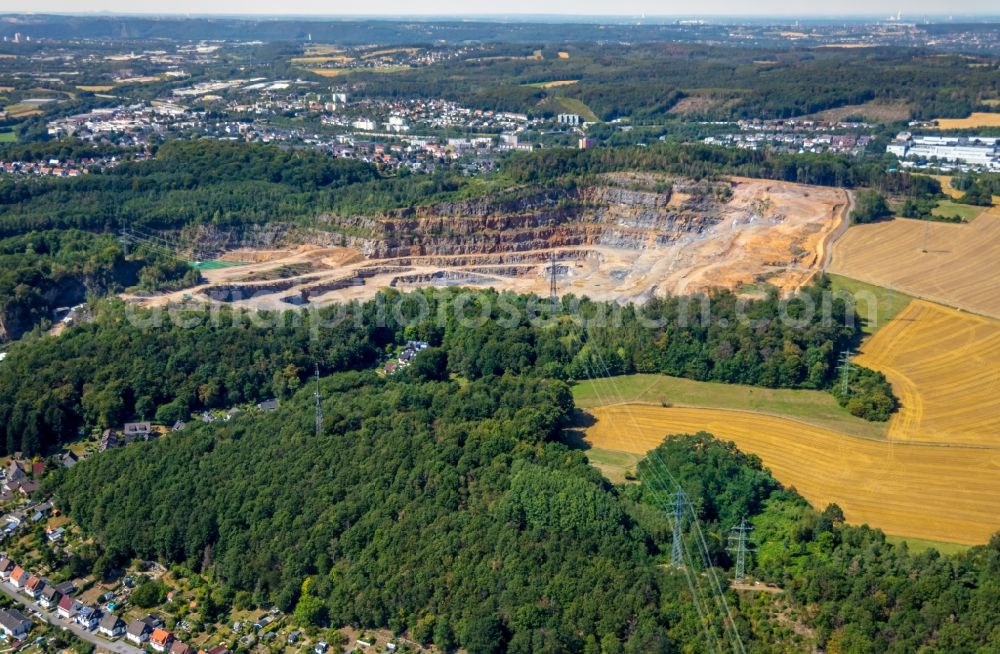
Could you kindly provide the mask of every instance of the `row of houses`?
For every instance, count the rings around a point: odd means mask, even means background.
[[[155,615],[149,615],[126,624],[119,616],[109,611],[102,611],[98,606],[86,606],[71,597],[77,591],[70,581],[54,586],[38,575],[29,572],[5,557],[0,559],[0,580],[34,601],[44,610],[54,610],[61,619],[74,622],[89,631],[93,631],[111,640],[124,636],[129,641],[140,647],[147,645],[153,650],[165,654],[196,654],[193,648],[177,639]],[[18,610],[9,609],[0,611],[0,629],[11,638],[21,639],[32,629],[33,623]],[[223,645],[209,650],[199,650],[197,654],[232,654]]]
[[[172,654],[194,654],[195,650],[175,637],[173,633],[166,629],[160,619],[153,615],[148,615],[143,618],[133,620],[126,626],[122,625],[126,639],[140,647],[149,646],[153,651]],[[228,654],[228,650],[222,646],[209,651],[215,654]],[[199,654],[208,654],[208,652],[202,652]]]

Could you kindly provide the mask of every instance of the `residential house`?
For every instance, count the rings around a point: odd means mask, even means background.
[[[61,595],[66,596],[74,594],[77,590],[75,584],[71,581],[65,581],[55,586],[56,589]]]
[[[276,411],[279,407],[279,399],[270,399],[257,404],[257,408],[262,411]]]
[[[137,440],[143,440],[147,441],[155,435],[149,422],[141,422],[139,423],[126,423],[122,430],[124,438],[126,444],[131,443]]]
[[[100,611],[93,607],[85,606],[78,610],[75,621],[87,630],[94,630],[98,625],[102,616]]]
[[[126,629],[126,638],[130,641],[140,646],[145,642],[149,640],[151,629],[149,625],[142,620],[136,619],[129,623]]]
[[[185,421],[178,420],[172,425],[171,431],[176,432],[185,429],[186,425]]]
[[[23,589],[31,575],[29,573],[19,566],[15,566],[10,575],[8,581],[8,583],[18,590]]]
[[[47,530],[46,533],[47,540],[52,543],[56,543],[61,541],[63,539],[65,532],[64,528],[60,527],[55,529]]]
[[[74,617],[79,609],[80,608],[77,602],[67,595],[63,595],[58,604],[57,612],[60,618],[68,620]]]
[[[47,610],[50,610],[56,607],[61,597],[60,593],[53,586],[45,585],[38,597],[38,605]]]
[[[0,580],[6,581],[9,577],[11,572],[14,568],[15,564],[7,558],[3,557],[4,558],[0,558]]]
[[[153,631],[149,641],[151,647],[154,651],[161,652],[166,652],[169,648],[175,637],[168,631],[162,628],[158,628]]]
[[[24,592],[33,599],[38,599],[45,586],[44,581],[36,575],[30,575],[24,587]]]
[[[149,614],[141,619],[149,628],[150,633],[154,629],[165,626],[164,625],[163,621],[153,614]]]
[[[194,651],[192,647],[178,640],[175,640],[172,645],[169,651],[169,654],[194,654]]]
[[[112,613],[107,613],[99,622],[98,632],[102,635],[108,638],[117,638],[125,633],[125,623],[116,615]]]
[[[65,468],[69,469],[74,467],[79,461],[78,457],[71,451],[68,451],[60,456],[60,465]]]
[[[33,622],[17,609],[4,609],[0,611],[0,629],[8,638],[20,640],[33,628]]]

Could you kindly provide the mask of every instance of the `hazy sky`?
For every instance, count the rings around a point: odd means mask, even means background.
[[[593,15],[695,15],[841,15],[846,14],[887,15],[901,9],[904,16],[963,14],[1000,14],[1000,4],[995,0],[959,0],[943,3],[937,0],[841,0],[835,3],[812,0],[761,0],[754,2],[731,0],[701,0],[697,2],[668,0],[372,0],[351,2],[342,0],[167,0],[32,0],[0,0],[0,12],[58,12],[171,13],[350,15],[503,14],[531,13]]]

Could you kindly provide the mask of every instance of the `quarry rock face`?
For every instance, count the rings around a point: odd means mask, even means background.
[[[696,201],[672,202],[672,191],[654,192],[602,185],[568,189],[545,189],[509,198],[490,197],[397,210],[379,216],[319,216],[320,227],[307,228],[287,223],[275,222],[226,230],[213,225],[194,226],[184,235],[189,242],[197,242],[207,252],[246,248],[275,248],[294,243],[328,247],[353,247],[370,259],[393,259],[402,257],[461,256],[524,252],[563,247],[597,245],[640,250],[676,241],[686,235],[697,234],[719,222],[720,203],[709,196],[701,196]]]
[[[479,199],[407,210],[376,218],[327,218],[332,224],[354,233],[367,232],[368,236],[360,239],[362,252],[366,257],[379,259],[413,256],[435,256],[478,255],[598,244],[631,249],[641,249],[674,241],[687,234],[699,233],[719,221],[719,211],[713,200],[695,210],[683,205],[671,205],[671,194],[599,186],[580,189],[541,192],[512,200]]]

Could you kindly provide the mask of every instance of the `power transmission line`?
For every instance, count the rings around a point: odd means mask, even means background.
[[[713,593],[717,608],[724,614],[723,629],[729,639],[734,651],[738,654],[745,654],[745,649],[739,632],[736,628],[732,612],[725,597],[725,592],[715,572],[705,537],[700,525],[698,516],[691,502],[686,502],[686,508],[690,513],[694,531],[698,538],[699,552],[705,572],[711,583],[709,594]],[[680,483],[676,480],[655,448],[646,455],[648,460],[656,459],[663,471],[669,479],[670,485],[663,484],[664,489],[671,486],[681,491]],[[703,619],[704,613],[700,605],[700,599],[694,589],[690,571],[684,568],[699,615]],[[600,350],[596,348],[597,359],[604,370],[606,379],[611,377],[610,372],[603,360]],[[671,514],[661,502],[661,507],[666,513]],[[656,474],[655,466],[650,465],[650,469]],[[711,633],[705,624],[706,636]],[[694,556],[689,556],[692,562]]]
[[[671,563],[672,567],[677,568],[683,567],[684,563],[683,556],[683,533],[682,526],[687,496],[683,490],[677,490],[673,496],[673,512],[672,554]]]
[[[321,401],[319,367],[318,362],[315,365],[315,389],[314,393],[315,399],[315,433],[317,437],[321,434],[323,427],[323,419]]]
[[[853,354],[852,349],[842,352],[838,360],[839,363],[838,368],[840,372],[842,387],[842,393],[845,397],[850,394],[850,388],[849,384],[851,363],[850,358]]]
[[[733,533],[729,536],[730,542],[730,546],[727,550],[736,554],[735,581],[742,584],[745,581],[746,559],[748,551],[747,534],[753,529],[747,523],[746,519],[742,518],[739,526],[731,528]]]

